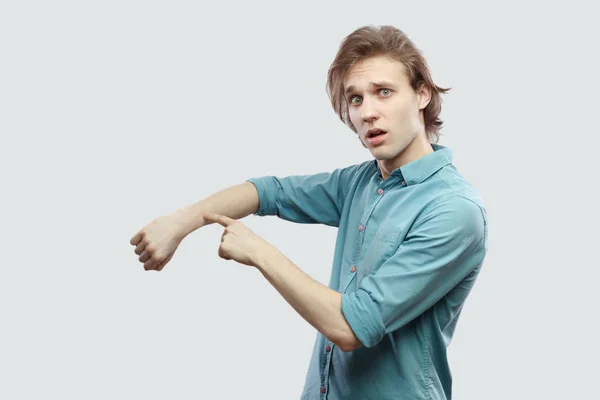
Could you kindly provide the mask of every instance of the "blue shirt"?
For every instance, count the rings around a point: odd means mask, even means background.
[[[463,305],[476,280],[487,250],[487,218],[482,199],[452,163],[452,151],[446,147],[432,144],[434,152],[394,170],[388,179],[383,179],[376,160],[311,175],[282,177],[266,176],[249,179],[257,188],[260,204],[257,216],[275,215],[282,219],[299,223],[318,223],[339,228],[338,232],[329,287],[342,294],[342,312],[351,328],[363,346],[350,352],[344,352],[318,332],[300,400],[348,399],[357,400],[426,400],[451,399],[452,381],[446,350],[451,340]]]

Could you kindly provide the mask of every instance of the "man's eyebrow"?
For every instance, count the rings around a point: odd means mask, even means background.
[[[391,87],[395,86],[391,83],[386,81],[376,81],[378,82],[372,81],[374,82],[370,82],[370,86],[373,87]],[[345,93],[346,95],[350,93],[351,92],[355,91],[355,87],[351,85],[352,86],[348,86],[345,90]]]

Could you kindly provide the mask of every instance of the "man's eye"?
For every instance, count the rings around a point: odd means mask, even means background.
[[[359,96],[352,96],[350,100],[350,103],[353,104],[358,104],[360,103],[360,99]]]
[[[392,93],[391,92],[389,89],[381,89],[381,91],[379,91],[383,94],[381,95],[388,96]]]

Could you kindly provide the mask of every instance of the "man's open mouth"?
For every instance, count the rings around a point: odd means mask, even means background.
[[[386,131],[379,129],[370,129],[367,134],[367,138],[372,138],[386,133]]]

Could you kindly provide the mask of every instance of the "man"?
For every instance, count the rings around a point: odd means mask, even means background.
[[[374,160],[314,175],[279,178],[272,176],[254,178],[155,220],[134,235],[131,242],[146,270],[162,270],[186,235],[207,224],[219,222],[224,228],[218,256],[257,268],[295,310],[318,331],[301,399],[451,399],[452,381],[446,351],[462,308],[483,262],[487,247],[487,230],[485,208],[477,193],[453,166],[451,149],[436,144],[442,121],[438,118],[443,90],[434,84],[423,57],[403,32],[390,26],[359,28],[343,41],[328,74],[328,88],[333,108],[373,156]],[[339,227],[329,288],[312,279],[276,249],[237,220],[251,214],[270,215],[298,223],[317,223]]]

